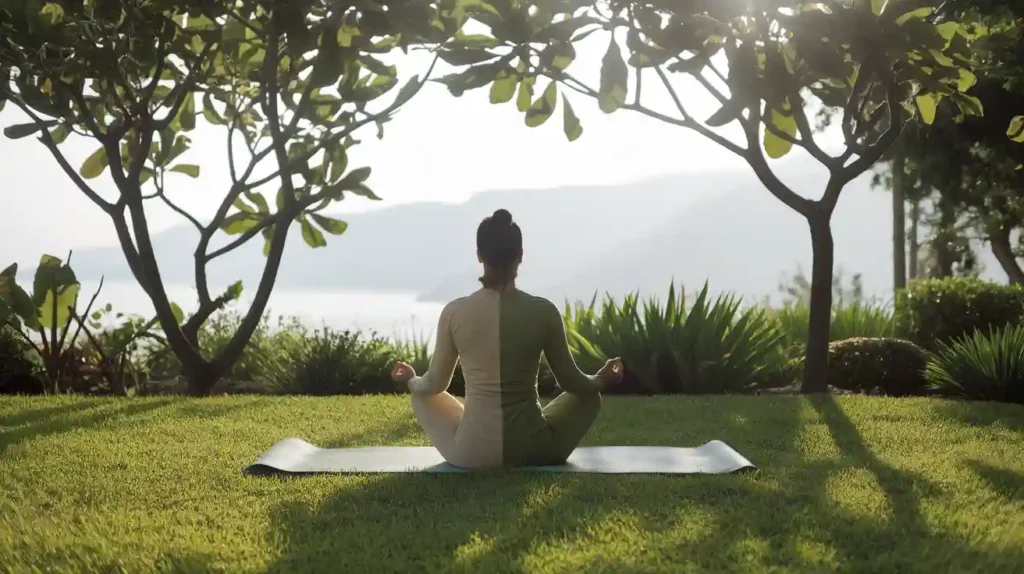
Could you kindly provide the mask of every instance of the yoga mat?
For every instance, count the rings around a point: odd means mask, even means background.
[[[448,464],[434,447],[396,447],[320,448],[298,438],[288,438],[275,444],[244,470],[248,475],[334,473],[427,473],[474,472]],[[627,474],[724,474],[755,468],[753,464],[724,442],[713,440],[699,447],[691,448],[652,446],[605,446],[576,448],[564,465],[521,467],[515,470],[549,472]]]

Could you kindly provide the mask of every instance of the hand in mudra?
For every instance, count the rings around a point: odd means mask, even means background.
[[[595,375],[606,384],[615,384],[621,381],[622,379],[624,369],[623,364],[620,358],[615,358],[613,359],[609,359],[606,363]]]
[[[391,372],[391,377],[394,382],[402,384],[408,383],[413,378],[416,376],[415,369],[406,363],[398,361]]]

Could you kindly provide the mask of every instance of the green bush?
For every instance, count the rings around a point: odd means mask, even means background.
[[[620,306],[613,297],[606,298],[599,312],[595,307],[596,295],[588,308],[579,303],[566,309],[567,328],[572,333],[581,364],[587,371],[596,368],[610,355],[623,358],[628,385],[633,378],[637,392],[687,393],[692,394],[743,392],[752,388],[760,381],[774,378],[766,369],[784,367],[786,362],[775,357],[783,337],[778,324],[762,309],[743,309],[739,298],[724,294],[713,300],[709,300],[707,283],[689,308],[683,289],[677,294],[673,283],[664,304],[654,297],[642,303],[636,294],[627,296]]]
[[[43,383],[38,377],[39,365],[31,358],[35,355],[28,343],[24,341],[12,327],[5,325],[0,325],[0,394],[43,394]]]
[[[927,353],[912,342],[894,338],[852,338],[831,343],[829,347],[829,385],[839,388],[859,392],[880,392],[892,396],[903,396],[920,395],[925,393],[924,369],[927,362]]]
[[[928,350],[935,350],[942,344],[979,332],[988,333],[991,329],[1020,324],[1024,318],[1024,287],[995,284],[972,278],[947,278],[914,281],[897,296],[897,320],[900,334]]]
[[[987,333],[978,331],[949,343],[939,343],[936,350],[926,368],[925,375],[928,385],[938,393],[950,396],[958,396],[972,399],[1019,403],[1024,404],[1024,326],[1019,325],[992,329]]]

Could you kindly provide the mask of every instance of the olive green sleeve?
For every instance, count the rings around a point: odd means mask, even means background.
[[[436,335],[434,350],[427,373],[415,377],[408,382],[408,388],[413,394],[432,395],[439,394],[447,390],[451,382],[458,359],[458,353],[453,340],[451,325],[454,304],[449,304],[443,309],[439,319]]]
[[[544,355],[559,386],[567,393],[579,395],[589,395],[598,393],[601,389],[601,382],[597,377],[583,373],[576,364],[570,351],[563,321],[558,309],[551,302],[546,302],[544,316],[546,331],[544,346]]]

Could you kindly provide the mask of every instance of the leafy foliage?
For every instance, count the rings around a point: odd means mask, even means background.
[[[925,279],[911,282],[907,289],[897,295],[896,313],[898,328],[906,337],[929,350],[979,331],[986,332],[993,328],[1020,324],[1024,318],[1024,287],[1016,285],[1001,285],[970,278]]]
[[[892,338],[866,338],[860,337],[836,341],[830,344],[830,363],[829,384],[837,388],[863,392],[880,392],[892,396],[911,396],[923,394],[925,387],[923,374],[928,357],[920,347],[908,341]]]
[[[986,331],[978,330],[951,341],[939,343],[936,352],[926,368],[926,377],[930,386],[939,393],[973,399],[999,401],[1024,404],[1024,325],[1008,325]]]
[[[742,309],[738,298],[726,294],[711,300],[706,283],[690,306],[682,289],[677,292],[673,283],[664,304],[654,296],[642,302],[637,294],[627,296],[620,305],[613,297],[607,297],[598,311],[596,305],[596,294],[588,307],[580,303],[566,308],[565,319],[569,331],[575,339],[584,369],[593,369],[610,356],[621,356],[626,370],[626,384],[633,378],[641,389],[656,392],[702,394],[739,392],[753,387],[760,378],[770,378],[769,368],[781,368],[773,353],[780,345],[782,333],[762,309]]]
[[[152,300],[172,351],[180,358],[199,394],[230,368],[258,323],[275,279],[289,229],[296,224],[304,241],[312,247],[326,246],[326,235],[342,235],[348,226],[323,211],[348,196],[379,199],[367,185],[370,168],[348,166],[348,150],[359,143],[355,132],[374,125],[380,138],[385,123],[420,90],[426,79],[414,76],[400,87],[396,67],[379,59],[394,50],[438,45],[453,35],[465,21],[460,2],[413,0],[403,2],[371,1],[356,5],[323,1],[275,2],[217,0],[200,3],[151,2],[127,3],[28,2],[4,7],[0,27],[0,102],[11,101],[32,123],[8,127],[4,134],[11,139],[37,135],[75,185],[111,218],[131,271]],[[198,329],[209,316],[239,295],[240,283],[215,298],[209,291],[206,268],[212,261],[257,236],[262,236],[267,263],[249,313],[230,343],[215,357],[203,357],[195,343]],[[151,244],[146,209],[152,200],[164,203],[195,226],[201,236],[195,254],[195,277],[200,309],[184,325],[166,297]],[[201,176],[199,167],[184,160],[200,115],[206,123],[223,128],[231,181],[208,225],[179,207],[171,195],[173,183]],[[70,134],[91,138],[100,145],[77,170],[69,164],[59,147]],[[106,200],[89,182],[107,173],[115,185],[118,197]],[[212,251],[211,242],[219,230],[237,238]]]
[[[682,3],[624,0],[609,2],[479,0],[466,7],[469,16],[488,28],[492,34],[451,42],[448,61],[466,68],[441,79],[455,96],[491,84],[491,102],[507,103],[512,82],[518,83],[517,105],[529,127],[541,126],[554,112],[560,95],[567,103],[566,88],[595,100],[604,114],[626,109],[693,131],[746,160],[771,194],[809,220],[816,265],[812,277],[817,295],[812,297],[804,387],[821,388],[827,371],[827,330],[831,301],[827,283],[832,277],[833,251],[829,220],[844,186],[879,160],[913,117],[930,124],[940,101],[953,102],[963,117],[983,114],[981,102],[966,92],[972,84],[970,43],[979,34],[974,28],[936,17],[934,7],[906,1],[876,2],[811,1]],[[788,155],[795,145],[802,148],[829,170],[821,199],[811,200],[795,192],[776,177],[767,161]],[[830,114],[839,115],[847,150],[836,156],[827,154],[816,142],[807,111],[816,101]],[[608,41],[596,88],[579,75],[573,65],[576,44],[601,32]],[[720,109],[704,120],[685,109],[680,80],[695,81],[719,102]],[[649,108],[641,101],[645,77],[658,82],[669,94],[676,109],[670,113]],[[563,129],[570,141],[580,136],[580,124],[574,113],[564,114]],[[540,98],[532,100],[537,79],[548,79]],[[739,143],[716,129],[726,127],[741,135]]]

